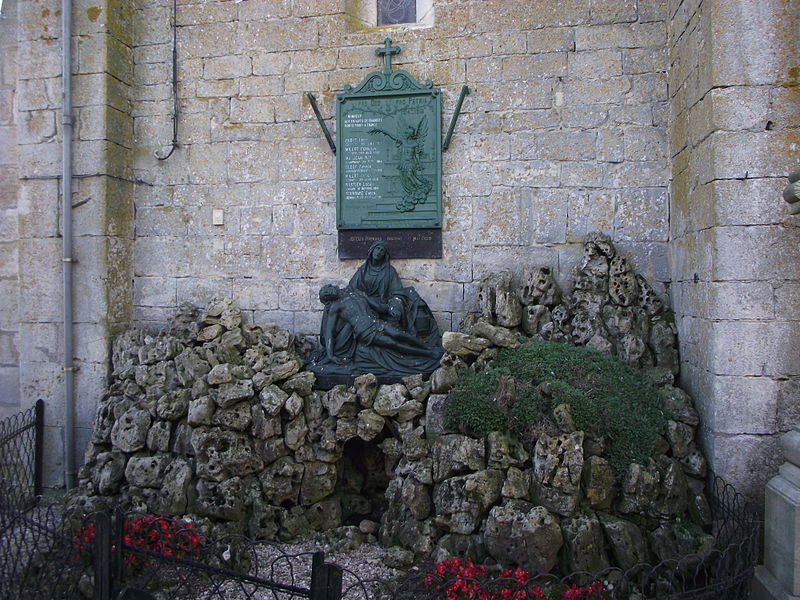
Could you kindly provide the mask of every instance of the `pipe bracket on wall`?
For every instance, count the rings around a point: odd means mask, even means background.
[[[157,160],[164,161],[170,157],[178,146],[178,106],[177,83],[177,39],[176,6],[177,0],[173,0],[171,25],[172,33],[172,108],[172,132],[173,134],[170,148],[167,152],[162,148],[154,151],[154,155]]]

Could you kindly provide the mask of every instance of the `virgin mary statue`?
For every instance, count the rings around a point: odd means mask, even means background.
[[[403,286],[396,270],[390,263],[388,247],[384,241],[376,241],[370,247],[365,261],[357,270],[350,281],[348,287],[362,292],[372,300],[371,304],[378,314],[393,325],[419,338],[427,344],[438,345],[440,341],[439,331],[430,309],[412,286]]]

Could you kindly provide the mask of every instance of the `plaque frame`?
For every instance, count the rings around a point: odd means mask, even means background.
[[[391,56],[401,50],[386,39],[385,46],[375,51],[384,56],[384,70],[369,73],[357,86],[345,86],[344,91],[336,96],[336,180],[336,217],[338,230],[399,229],[421,229],[442,228],[441,91],[429,80],[421,84],[404,69],[391,69]],[[429,250],[423,254],[430,257]]]

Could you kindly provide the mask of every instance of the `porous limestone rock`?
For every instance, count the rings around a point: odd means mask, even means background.
[[[683,521],[679,522],[667,522],[663,523],[649,534],[649,546],[659,561],[671,559],[678,559],[693,554],[700,554],[710,551],[714,546],[714,537],[706,533],[699,527],[691,522]]]
[[[453,476],[472,471],[484,470],[486,461],[483,441],[458,434],[447,434],[439,437],[433,444],[432,451],[434,462],[433,476],[435,481],[439,482]]]
[[[367,408],[358,413],[358,419],[356,433],[361,439],[368,442],[374,440],[383,430],[385,423],[385,418],[371,409]]]
[[[557,305],[560,301],[560,292],[555,282],[551,268],[541,266],[531,268],[527,267],[523,269],[521,281],[519,288],[518,294],[520,301],[524,306],[539,305],[545,307]]]
[[[253,383],[251,379],[245,379],[232,383],[225,383],[220,385],[215,400],[218,406],[224,409],[244,400],[252,398],[254,394]]]
[[[512,466],[520,466],[527,462],[529,458],[529,454],[524,448],[523,444],[516,438],[502,432],[490,432],[487,437],[487,445],[488,449],[487,462],[488,468],[497,468],[506,469]]]
[[[169,516],[180,516],[185,515],[192,503],[192,469],[189,463],[182,459],[171,459],[163,472],[159,494],[160,513]]]
[[[154,452],[168,452],[171,432],[171,423],[168,421],[155,421],[152,425],[147,435],[146,444],[147,449]]]
[[[300,492],[300,504],[304,506],[309,506],[324,499],[334,491],[337,480],[337,470],[336,465],[323,462],[310,462],[305,465]]]
[[[145,456],[132,456],[128,461],[125,470],[125,479],[132,485],[140,487],[160,487],[162,483],[162,476],[165,469],[171,458],[162,454],[163,455]]]
[[[208,396],[202,396],[191,401],[188,408],[188,423],[193,426],[206,425],[211,425],[212,418],[215,408],[215,402]]]
[[[472,335],[472,339],[488,339],[493,345],[504,348],[515,348],[519,346],[520,342],[518,336],[505,327],[495,326],[483,319],[479,319],[471,328]]]
[[[489,339],[475,335],[469,335],[464,333],[448,331],[443,334],[442,341],[442,346],[447,353],[462,357],[476,356],[489,347],[492,342]]]
[[[605,459],[599,456],[590,456],[585,460],[582,476],[582,485],[584,493],[591,506],[594,508],[606,509],[610,507],[615,494],[615,477],[610,465]]]
[[[477,295],[481,314],[492,322],[504,327],[517,327],[521,322],[522,313],[520,300],[512,289],[513,275],[508,271],[501,271],[489,275],[482,280]]]
[[[524,471],[515,467],[509,467],[506,473],[506,479],[502,488],[501,493],[504,498],[526,500],[530,501],[531,475],[528,471]]]
[[[401,490],[401,498],[403,502],[409,509],[414,518],[419,521],[423,521],[431,515],[433,508],[433,504],[429,487],[421,483],[413,477],[405,477]]]
[[[377,377],[373,374],[369,373],[356,377],[354,380],[354,387],[360,405],[365,408],[372,408],[378,388],[378,382]]]
[[[565,542],[567,563],[570,571],[577,571],[598,572],[611,565],[605,550],[605,541],[601,524],[596,515],[591,510],[585,513],[562,520],[561,525]]]
[[[263,463],[253,450],[252,440],[244,434],[223,429],[215,429],[199,428],[194,430],[191,437],[191,443],[196,455],[196,467],[198,478],[219,482],[231,477],[242,477],[259,471],[263,467]]]
[[[532,495],[535,502],[562,516],[569,516],[574,513],[581,493],[580,485],[584,460],[583,455],[583,447],[584,431],[578,431],[573,433],[556,436],[542,434],[536,443],[533,460]]]
[[[380,415],[386,417],[393,417],[397,416],[401,409],[410,399],[407,394],[407,391],[404,385],[399,383],[391,385],[384,385],[379,388],[373,404],[373,410]]]
[[[133,407],[124,412],[116,421],[113,426],[111,431],[110,438],[112,445],[122,451],[130,453],[142,449],[146,444],[147,434],[151,425],[151,417],[148,411]]]
[[[124,454],[120,452],[104,452],[97,455],[95,461],[96,465],[94,471],[93,484],[100,495],[111,495],[117,492],[125,472],[126,458]]]
[[[638,526],[632,522],[606,513],[597,513],[608,543],[609,549],[614,559],[615,564],[625,571],[639,563],[647,563],[650,557],[647,542]]]
[[[502,471],[495,469],[489,469],[466,475],[448,478],[435,485],[433,494],[436,511],[434,519],[435,523],[453,533],[470,534],[476,531],[491,506],[499,500],[504,477]]]
[[[502,505],[492,508],[486,521],[483,538],[487,550],[492,556],[503,564],[517,564],[532,573],[547,573],[556,565],[563,542],[562,531],[557,519],[543,507],[517,500],[510,500]]]

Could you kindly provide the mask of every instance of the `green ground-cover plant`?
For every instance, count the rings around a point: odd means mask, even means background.
[[[516,349],[500,351],[491,368],[478,373],[464,371],[450,393],[445,413],[446,425],[480,435],[496,430],[508,430],[525,439],[527,433],[540,427],[557,405],[568,404],[576,427],[604,440],[608,446],[606,457],[618,474],[632,462],[642,463],[652,456],[658,436],[666,430],[666,420],[655,389],[640,370],[625,364],[611,356],[588,348],[559,343],[542,341],[527,343]],[[510,404],[499,397],[498,385],[504,375],[513,378],[516,392]]]

